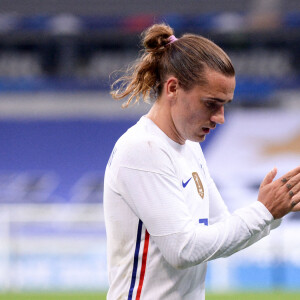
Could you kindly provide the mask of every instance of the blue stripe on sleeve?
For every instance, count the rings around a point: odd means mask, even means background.
[[[135,250],[133,268],[131,282],[131,283],[128,296],[128,300],[132,300],[132,297],[136,279],[136,276],[138,264],[138,259],[139,251],[140,247],[141,239],[142,226],[143,224],[141,220],[139,220],[137,235],[136,245]]]

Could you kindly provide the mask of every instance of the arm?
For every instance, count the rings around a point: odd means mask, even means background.
[[[162,252],[169,263],[178,268],[185,268],[207,261],[222,257],[226,257],[252,244],[254,239],[258,240],[269,233],[269,227],[267,226],[273,218],[269,215],[269,221],[267,217],[269,214],[260,202],[256,202],[249,206],[237,211],[225,220],[214,224],[210,226],[195,227],[193,231],[161,237],[154,237],[155,242],[157,243],[160,249],[164,249]],[[251,222],[251,228],[248,227],[247,222]],[[170,249],[178,249],[173,251]]]
[[[210,202],[210,225],[224,220],[230,216],[228,209],[223,200],[213,180],[209,175],[208,182],[208,186]],[[256,242],[265,236],[269,234],[270,230],[272,230],[276,228],[280,225],[282,220],[278,219],[279,220],[273,220],[264,230],[253,235],[248,241],[238,248],[239,251],[249,246]],[[205,173],[209,174],[207,168]]]
[[[186,205],[178,179],[175,174],[171,159],[167,152],[152,143],[150,148],[140,144],[135,147],[134,151],[128,151],[126,157],[119,166],[116,176],[119,192],[138,218],[140,218],[167,261],[176,268],[184,268],[198,264],[205,261],[229,255],[249,245],[269,232],[268,226],[275,219],[265,205],[258,201],[245,208],[240,209],[230,216],[210,226],[201,226],[193,220]],[[285,199],[272,199],[267,192],[264,196],[270,201],[289,202]],[[136,157],[143,158],[137,162]],[[270,180],[271,174],[265,184]]]
[[[251,238],[262,231],[272,222],[273,218],[267,209],[261,203],[257,202],[248,207],[242,209],[225,219],[210,226],[200,226],[194,222],[186,206],[176,178],[158,173],[121,167],[117,179],[120,184],[120,191],[135,214],[142,220],[151,236],[168,262],[176,268],[186,268],[215,258],[227,256],[245,247]],[[139,180],[132,180],[137,177]]]

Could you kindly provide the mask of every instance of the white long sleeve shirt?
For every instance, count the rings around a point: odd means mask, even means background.
[[[149,118],[142,117],[139,122],[127,131],[116,143],[106,168],[104,188],[104,208],[107,236],[108,267],[110,288],[106,299],[181,300],[205,300],[205,285],[206,261],[228,256],[252,244],[268,234],[271,229],[279,225],[264,205],[258,201],[247,207],[238,210],[230,215],[210,175],[199,143],[187,141],[183,146],[168,138]]]

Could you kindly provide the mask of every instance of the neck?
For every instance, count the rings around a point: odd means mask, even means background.
[[[183,139],[179,136],[172,118],[169,107],[167,107],[166,101],[162,101],[156,100],[152,107],[146,116],[148,118],[154,122],[168,137],[177,143],[181,144],[181,145],[185,144],[185,140]]]

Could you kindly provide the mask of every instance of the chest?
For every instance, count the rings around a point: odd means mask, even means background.
[[[205,170],[204,165],[205,161],[202,161],[200,157],[191,153],[185,153],[181,154],[177,154],[176,168],[177,170],[179,184],[183,194],[186,203],[192,216],[196,223],[204,223],[206,226],[208,222],[209,208],[209,197],[207,181],[208,175]]]

